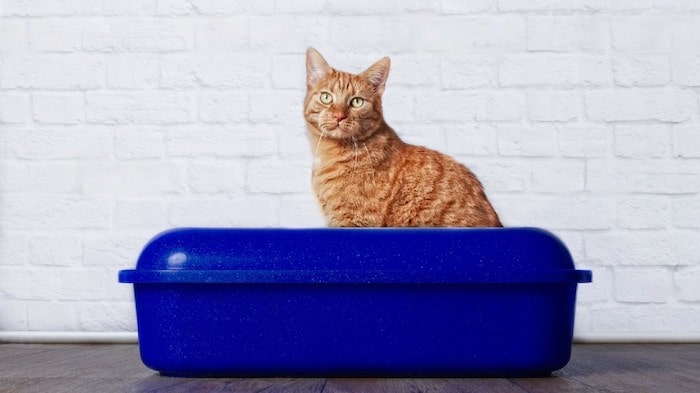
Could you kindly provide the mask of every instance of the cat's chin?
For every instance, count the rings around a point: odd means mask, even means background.
[[[343,140],[347,140],[352,139],[353,133],[343,129],[339,127],[330,128],[326,127],[321,134],[319,134],[320,137],[325,138],[342,141]]]

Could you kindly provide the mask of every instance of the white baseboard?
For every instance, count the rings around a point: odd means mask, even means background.
[[[0,343],[17,343],[36,344],[40,343],[51,344],[134,344],[138,342],[137,332],[44,332],[22,331],[0,331]]]
[[[137,332],[45,332],[23,331],[0,331],[0,343],[17,343],[36,344],[40,343],[51,344],[134,344],[138,342]],[[603,333],[591,332],[577,333],[574,338],[574,342],[583,344],[594,343],[700,343],[700,332],[661,333],[657,332],[632,333],[628,332],[607,332]]]
[[[574,334],[574,343],[667,343],[700,343],[700,331],[696,332],[587,332]]]

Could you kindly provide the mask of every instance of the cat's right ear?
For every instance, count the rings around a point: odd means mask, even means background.
[[[316,49],[309,47],[307,50],[306,54],[307,86],[309,89],[316,85],[327,73],[331,71],[331,68],[322,56]]]

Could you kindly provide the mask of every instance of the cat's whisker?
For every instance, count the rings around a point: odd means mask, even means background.
[[[321,133],[318,140],[315,151],[315,159],[316,163],[320,162],[319,151],[321,142],[324,136],[326,131],[324,126],[320,126]]]
[[[364,147],[367,153],[368,159],[369,159],[371,163],[373,163],[372,156],[366,143],[364,141],[363,143]]]
[[[352,140],[354,148],[355,162],[355,168],[357,168],[358,162],[358,150],[357,141],[355,137],[356,136],[352,136]]]

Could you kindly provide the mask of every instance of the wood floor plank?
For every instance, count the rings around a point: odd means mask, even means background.
[[[342,393],[365,392],[499,392],[508,393],[541,392],[639,392],[700,393],[700,345],[674,345],[662,344],[616,345],[590,344],[574,346],[571,361],[565,368],[556,372],[549,378],[466,378],[261,378],[178,378],[161,376],[141,363],[137,345],[35,345],[1,344],[0,349],[0,393],[69,392],[73,393],[92,392],[117,393],[166,392],[170,393],[211,392],[307,392]]]

